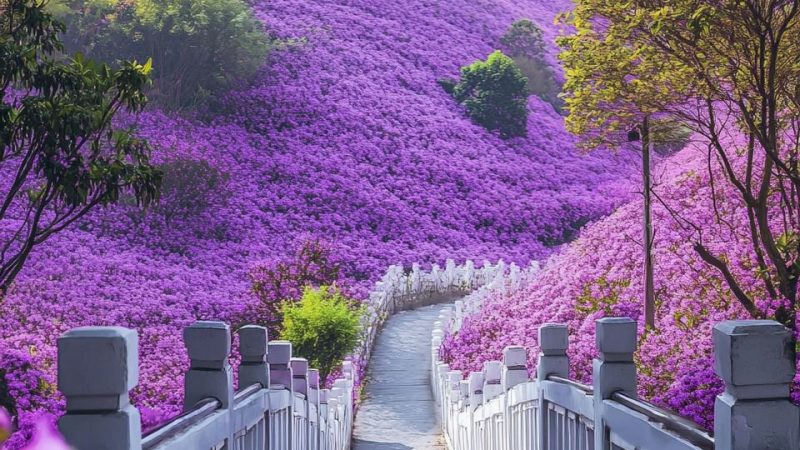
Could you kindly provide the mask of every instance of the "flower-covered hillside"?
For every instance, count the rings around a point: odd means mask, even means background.
[[[480,370],[484,361],[499,359],[506,345],[524,345],[528,348],[529,368],[534,369],[538,348],[538,327],[545,323],[567,323],[570,329],[571,375],[585,381],[591,380],[591,360],[595,355],[595,320],[605,316],[629,317],[640,320],[638,360],[640,394],[709,428],[713,425],[713,400],[723,387],[713,370],[711,332],[713,325],[723,320],[752,318],[735,299],[717,271],[700,260],[692,245],[696,230],[687,224],[700,225],[705,246],[731,263],[733,273],[741,280],[745,290],[756,299],[768,298],[754,268],[752,249],[747,236],[732,230],[747,230],[747,217],[736,196],[725,183],[711,184],[705,147],[691,146],[659,166],[656,192],[661,200],[654,205],[656,316],[656,330],[644,333],[642,307],[643,288],[642,201],[636,200],[620,208],[610,216],[586,228],[577,239],[547,261],[541,273],[528,285],[510,295],[497,294],[486,301],[478,313],[468,318],[460,331],[446,339],[442,352],[453,367],[469,371]],[[776,306],[762,303],[758,307],[774,312]]]
[[[448,257],[526,262],[544,256],[586,223],[606,214],[630,196],[629,178],[635,178],[637,159],[633,153],[579,155],[553,108],[535,97],[530,100],[529,138],[504,141],[473,124],[436,82],[438,78],[457,76],[459,67],[486,56],[498,46],[499,39],[514,20],[527,16],[541,25],[551,40],[555,32],[548,24],[568,2],[491,0],[328,1],[312,0],[255,1],[254,8],[272,34],[295,42],[272,55],[260,75],[247,86],[224,97],[200,120],[151,111],[136,119],[143,135],[149,138],[167,174],[163,203],[143,214],[130,204],[101,210],[39,247],[3,303],[4,321],[0,330],[7,394],[23,426],[39,411],[57,413],[62,409],[55,391],[55,340],[64,330],[81,325],[117,325],[137,328],[140,334],[141,376],[133,398],[142,411],[147,426],[179,411],[185,358],[179,330],[198,318],[238,319],[253,300],[248,272],[256,265],[285,257],[298,239],[308,236],[322,238],[336,247],[350,280],[366,287],[392,263],[441,263]]]

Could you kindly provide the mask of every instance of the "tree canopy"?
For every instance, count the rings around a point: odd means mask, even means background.
[[[511,58],[496,50],[484,61],[477,61],[461,69],[461,79],[453,89],[453,97],[465,106],[469,115],[474,121],[490,130],[497,130],[503,138],[525,135],[527,131],[527,80]]]
[[[113,64],[119,59],[138,59],[153,58],[155,67],[153,71],[154,87],[148,94],[163,107],[177,108],[191,106],[207,100],[233,84],[250,76],[264,64],[269,47],[269,40],[261,23],[255,18],[249,5],[243,0],[139,0],[130,1],[109,0],[53,0],[49,8],[69,26],[64,39],[68,51],[80,51],[102,62]]]
[[[709,149],[709,171],[718,166],[723,175],[719,181],[731,184],[747,214],[749,230],[741,230],[751,238],[756,271],[769,297],[780,304],[774,316],[794,328],[798,277],[800,273],[798,258],[800,219],[800,167],[797,163],[800,146],[800,41],[799,1],[749,0],[656,0],[581,0],[565,19],[576,31],[560,40],[566,73],[567,128],[581,137],[581,144],[587,148],[619,145],[619,137],[650,115],[678,120],[704,139]],[[671,210],[680,224],[695,232],[694,248],[703,261],[718,269],[737,299],[756,318],[772,314],[741,286],[741,282],[731,272],[728,257],[705,246],[701,228],[676,210]]]
[[[133,130],[114,127],[111,122],[119,112],[137,113],[146,105],[146,98],[142,91],[148,84],[152,62],[123,61],[117,70],[87,59],[80,54],[66,60],[60,57],[61,44],[58,36],[65,28],[44,9],[45,1],[3,0],[0,4],[0,136],[0,287],[4,292],[21,269],[33,248],[73,223],[97,206],[117,202],[123,192],[132,192],[140,205],[147,205],[158,199],[161,173],[149,163],[150,149],[147,142],[136,137]]]

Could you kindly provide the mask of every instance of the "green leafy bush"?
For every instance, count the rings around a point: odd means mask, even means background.
[[[504,49],[515,62],[527,80],[527,89],[529,93],[537,96],[549,103],[559,112],[563,109],[563,102],[559,97],[562,87],[556,79],[550,66],[545,59],[545,49],[542,31],[531,21],[527,19],[522,19],[515,22],[501,39],[501,43]]]
[[[498,131],[503,138],[526,135],[527,129],[527,81],[513,60],[500,51],[495,51],[484,61],[478,61],[461,69],[461,78],[453,90],[453,95],[457,101],[465,106],[468,114],[474,122],[492,131]]]
[[[99,60],[110,63],[120,59],[132,59],[145,60],[152,56],[154,63],[153,77],[155,82],[149,97],[164,107],[178,108],[194,105],[207,99],[213,94],[253,74],[264,62],[270,44],[262,25],[253,15],[249,6],[242,0],[53,0],[51,8],[67,25],[67,33],[64,38],[66,51],[79,51]]]
[[[309,360],[311,366],[319,369],[321,378],[324,380],[346,355],[355,349],[361,330],[360,322],[365,309],[344,296],[334,288],[322,287],[318,289],[307,288],[299,302],[287,301],[282,304],[283,325],[280,338],[291,341],[294,353]]]
[[[170,223],[175,217],[189,217],[198,215],[210,207],[223,203],[227,197],[227,183],[230,177],[210,164],[205,160],[197,160],[189,158],[179,158],[159,166],[164,175],[162,186],[161,202],[152,209],[165,216],[165,222]]]

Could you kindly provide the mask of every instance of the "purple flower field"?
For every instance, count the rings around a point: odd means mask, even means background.
[[[707,429],[713,429],[714,398],[725,388],[713,369],[712,327],[723,320],[751,318],[741,304],[737,302],[717,271],[703,262],[692,247],[692,231],[675,219],[670,210],[703,225],[705,244],[731,261],[734,274],[741,279],[743,287],[757,299],[768,298],[761,282],[755,275],[752,248],[744,234],[731,232],[746,226],[747,218],[731,187],[716,187],[717,206],[721,218],[719,223],[714,215],[713,195],[704,145],[691,145],[658,166],[655,190],[665,202],[654,205],[655,244],[653,253],[657,301],[656,330],[645,333],[642,306],[643,276],[641,200],[631,201],[606,218],[587,227],[578,239],[547,260],[541,273],[531,283],[512,295],[494,295],[484,303],[479,313],[468,318],[459,333],[446,338],[442,348],[444,359],[457,369],[468,372],[482,369],[484,361],[498,360],[506,345],[524,345],[528,351],[528,366],[532,371],[536,365],[539,326],[546,323],[567,323],[570,330],[569,352],[572,378],[591,382],[592,360],[597,354],[595,347],[595,320],[606,316],[630,317],[639,321],[639,347],[636,360],[639,373],[639,395],[693,420]],[[772,312],[779,306],[760,299],[758,306]],[[797,377],[792,398],[800,400]],[[714,165],[714,173],[720,177],[721,167]]]
[[[414,0],[399,2],[368,0],[257,0],[253,8],[272,34],[298,43],[272,54],[257,79],[219,99],[217,107],[188,118],[152,109],[134,120],[153,145],[158,162],[193,164],[202,176],[218,176],[219,191],[212,194],[201,190],[167,192],[161,204],[145,213],[125,204],[99,211],[37,248],[3,305],[1,368],[15,402],[21,429],[10,443],[15,449],[28,438],[37,416],[58,413],[64,407],[55,387],[55,340],[66,329],[84,325],[116,325],[136,328],[140,335],[141,381],[132,398],[143,413],[144,426],[151,426],[180,411],[182,374],[186,364],[180,330],[196,319],[239,320],[254,299],[248,274],[255,266],[287,257],[296,243],[310,236],[324,239],[334,245],[351,282],[365,290],[390,264],[443,263],[445,259],[503,260],[524,264],[547,256],[584,226],[633,198],[640,158],[632,152],[579,154],[560,117],[549,104],[531,96],[528,137],[505,141],[470,122],[458,105],[435,83],[439,78],[457,76],[459,67],[491,53],[512,21],[528,17],[544,28],[548,42],[555,38],[553,19],[569,2],[490,0]],[[558,265],[580,250],[594,234],[599,241],[633,205],[624,208],[550,263],[547,270],[578,276],[575,263],[596,270],[616,265],[572,261],[569,268]],[[542,298],[557,309],[555,298],[566,298],[582,285],[571,283],[569,289]],[[469,354],[481,359],[487,350],[477,349]],[[574,314],[563,317],[581,323]]]

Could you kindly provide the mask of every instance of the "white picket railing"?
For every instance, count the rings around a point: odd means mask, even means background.
[[[227,323],[211,321],[198,322],[184,330],[184,341],[191,363],[185,375],[184,414],[143,436],[138,410],[128,402],[128,392],[138,384],[138,336],[135,331],[117,327],[85,327],[69,331],[58,340],[58,387],[67,400],[67,412],[59,421],[59,428],[69,443],[78,450],[101,449],[125,450],[140,449],[174,450],[193,449],[273,450],[349,450],[354,416],[355,362],[368,360],[377,331],[388,315],[448,296],[461,295],[502,277],[507,268],[502,262],[477,268],[469,261],[459,267],[450,259],[443,270],[435,264],[430,271],[422,271],[417,264],[408,272],[397,266],[391,266],[367,300],[369,314],[364,318],[362,339],[350,361],[343,362],[342,377],[336,380],[331,389],[320,389],[318,371],[309,368],[306,359],[292,357],[291,343],[284,341],[268,341],[266,328],[248,325],[239,330],[241,364],[238,369],[238,392],[234,392],[232,370],[230,364],[231,332]]]
[[[592,387],[568,379],[568,331],[565,325],[547,324],[539,328],[539,354],[535,379],[529,379],[525,348],[516,346],[506,347],[502,361],[487,362],[481,372],[473,372],[465,380],[461,371],[452,370],[439,359],[439,348],[446,330],[456,331],[463,318],[463,307],[448,308],[442,310],[432,336],[432,383],[448,448],[452,450],[688,450],[706,449],[727,450],[752,450],[763,449],[798,450],[800,446],[800,409],[789,401],[789,391],[795,372],[790,331],[775,321],[730,321],[717,324],[713,334],[717,373],[727,386],[716,402],[714,438],[691,422],[637,398],[635,365],[633,359],[636,343],[636,323],[630,319],[607,318],[597,321],[597,348],[600,356],[594,360]]]

